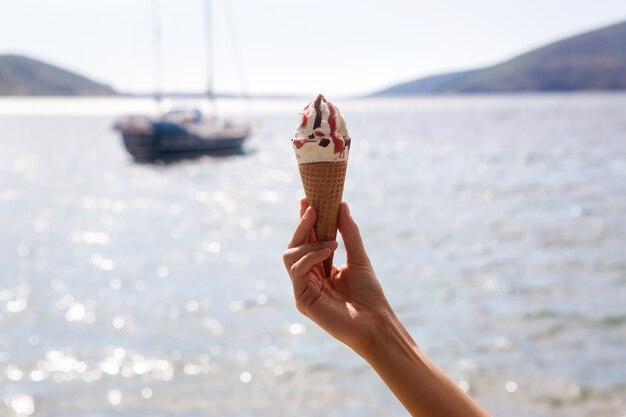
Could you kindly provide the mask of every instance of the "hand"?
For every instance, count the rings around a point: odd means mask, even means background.
[[[351,216],[346,202],[341,204],[339,218],[339,228],[347,253],[347,264],[338,269],[334,264],[329,279],[325,275],[322,263],[337,247],[337,242],[316,242],[313,228],[316,217],[315,211],[304,198],[301,202],[301,219],[283,259],[292,280],[297,308],[330,334],[350,347],[363,357],[375,370],[412,416],[471,417],[490,417],[487,413],[468,396],[435,364],[418,347],[394,313],[383,293],[364,248],[358,228]]]
[[[283,257],[285,266],[292,280],[297,309],[316,323],[330,334],[359,353],[375,342],[378,327],[384,319],[393,315],[392,309],[387,301],[367,255],[357,226],[350,214],[348,206],[345,202],[341,203],[339,218],[339,230],[346,248],[347,263],[341,267],[333,266],[330,278],[325,277],[322,262],[338,247],[337,242],[316,242],[313,230],[316,214],[314,207],[307,207],[307,199],[301,199],[301,220]]]

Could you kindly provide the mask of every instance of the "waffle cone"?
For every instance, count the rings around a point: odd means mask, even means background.
[[[336,162],[322,162],[299,164],[300,173],[308,204],[316,209],[317,217],[314,227],[315,234],[318,241],[335,241],[337,233],[339,210],[341,204],[347,166],[347,161],[340,161]],[[333,260],[333,253],[323,263],[326,276],[330,277],[331,268]]]

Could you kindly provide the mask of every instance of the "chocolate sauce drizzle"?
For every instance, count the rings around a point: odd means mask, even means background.
[[[319,94],[314,103],[314,107],[316,114],[313,126],[313,131],[321,126],[322,117],[321,106],[322,100],[326,101],[322,94]]]

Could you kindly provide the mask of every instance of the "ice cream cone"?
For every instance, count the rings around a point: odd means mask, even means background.
[[[347,166],[347,161],[328,162],[320,162],[300,164],[299,167],[301,177],[308,203],[316,209],[317,217],[314,227],[315,234],[318,241],[335,241],[337,232],[339,211],[343,193]],[[333,260],[333,253],[323,262],[325,272],[327,277],[330,277],[331,268]]]
[[[339,109],[329,102],[320,94],[316,99],[308,104],[300,114],[300,118],[292,144],[298,164],[302,181],[309,206],[313,206],[317,212],[317,217],[314,227],[315,234],[318,241],[335,241],[337,232],[339,211],[342,197],[351,142],[344,119]],[[323,263],[326,276],[330,277],[333,258],[332,253]]]

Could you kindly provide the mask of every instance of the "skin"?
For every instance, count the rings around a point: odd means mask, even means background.
[[[325,277],[322,263],[338,246],[337,242],[317,242],[313,231],[316,215],[314,208],[307,207],[307,200],[302,198],[300,208],[301,219],[283,256],[283,261],[292,281],[297,309],[334,337],[351,348],[368,362],[412,416],[462,417],[488,417],[489,415],[455,384],[452,380],[421,351],[397,317],[386,298],[367,254],[357,225],[351,215],[347,203],[342,203],[339,216],[339,230],[346,249],[347,261],[342,267],[333,266],[330,278]]]

